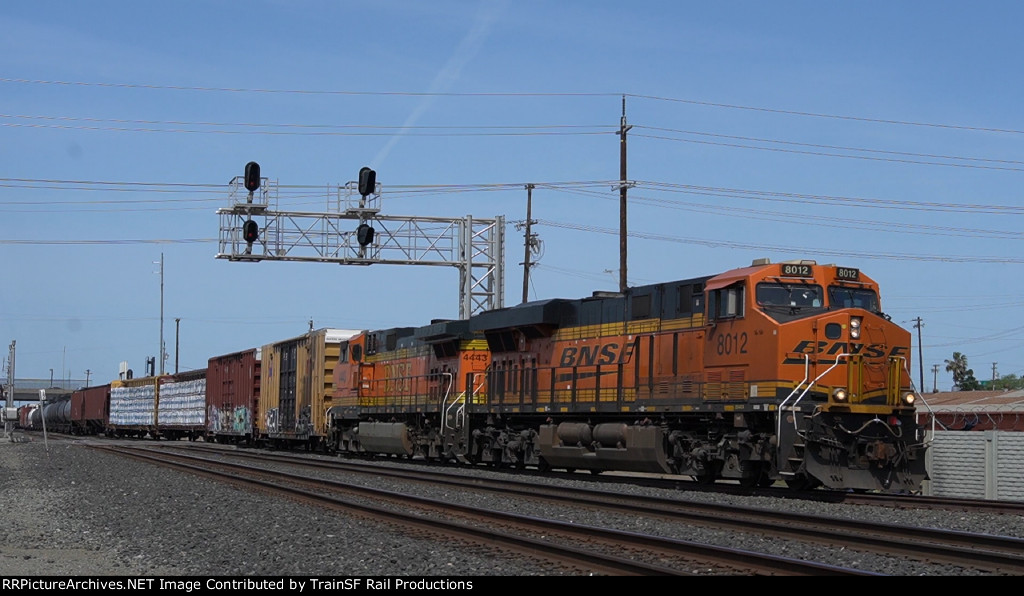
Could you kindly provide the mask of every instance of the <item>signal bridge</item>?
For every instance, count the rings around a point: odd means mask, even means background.
[[[371,168],[362,168],[359,181],[328,188],[328,210],[324,212],[285,211],[279,209],[278,183],[260,175],[259,164],[250,161],[243,176],[236,176],[229,184],[229,206],[217,210],[220,222],[218,258],[239,262],[278,261],[318,262],[346,265],[368,265],[377,264],[451,266],[459,269],[459,315],[463,320],[476,313],[504,307],[504,216],[497,216],[493,219],[404,216],[381,215],[381,186]]]

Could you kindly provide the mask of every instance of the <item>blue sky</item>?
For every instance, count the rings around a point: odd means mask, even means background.
[[[1024,178],[1024,113],[1020,109],[1021,4],[1013,2],[704,2],[300,0],[276,1],[83,2],[38,0],[0,3],[0,252],[5,284],[0,293],[0,344],[17,343],[17,377],[113,380],[123,360],[136,372],[159,350],[162,254],[166,370],[204,368],[208,358],[300,335],[309,327],[384,328],[458,317],[458,274],[454,268],[381,265],[362,267],[287,262],[235,263],[217,258],[218,208],[228,206],[228,183],[251,159],[298,202],[289,208],[318,212],[315,193],[302,199],[299,187],[342,185],[370,165],[382,186],[384,215],[506,218],[506,305],[521,301],[525,184],[536,184],[532,207],[544,253],[531,273],[530,298],[578,297],[618,287],[619,122],[625,97],[628,134],[629,281],[636,285],[717,273],[765,256],[775,261],[804,258],[858,268],[881,283],[884,310],[915,334],[913,374],[919,380],[916,319],[920,317],[925,390],[952,385],[943,361],[960,350],[979,379],[1024,372],[1024,340],[1020,185]],[[404,192],[434,185],[460,187],[462,192]]]

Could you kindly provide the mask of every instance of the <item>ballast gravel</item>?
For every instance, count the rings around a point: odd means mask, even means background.
[[[526,576],[571,574],[562,567],[525,559],[515,554],[416,535],[397,527],[233,487],[224,483],[86,448],[87,441],[50,440],[17,434],[18,442],[0,437],[0,492],[2,496],[4,541],[0,541],[0,576],[299,576],[323,578],[386,576]],[[929,565],[837,546],[831,548],[638,518],[545,505],[543,516],[579,524],[613,526],[625,530],[807,559],[887,575],[980,575],[977,571],[950,566]],[[716,500],[762,508],[783,508],[807,513],[1020,537],[1024,537],[1024,516],[893,509],[651,489],[622,483],[601,489],[683,499]],[[521,500],[488,493],[445,492],[453,502],[482,505],[514,512],[524,508]],[[429,487],[370,475],[351,475],[351,482],[412,494],[430,494]],[[537,483],[593,488],[586,480],[536,479]],[[463,468],[460,473],[496,476],[499,472]]]

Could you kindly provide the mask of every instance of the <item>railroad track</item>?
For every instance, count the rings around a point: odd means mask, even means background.
[[[510,549],[547,563],[556,562],[575,573],[598,575],[699,575],[703,574],[825,576],[878,575],[860,570],[748,551],[570,523],[539,517],[500,512],[457,504],[448,499],[432,499],[295,474],[290,472],[157,449],[122,446],[92,446],[95,448],[194,473],[254,489],[395,524],[407,531],[429,534],[447,540],[457,539],[475,547],[482,545],[497,548],[506,556]]]
[[[784,539],[857,549],[870,553],[912,558],[923,562],[947,564],[994,574],[1021,575],[1024,571],[1024,539],[866,521],[843,518],[790,513],[776,509],[755,508],[716,503],[649,497],[638,500],[634,495],[617,495],[603,491],[576,488],[569,490],[508,478],[494,480],[414,467],[391,467],[254,452],[216,450],[220,456],[231,457],[332,471],[375,475],[473,491],[490,491],[506,496],[514,495],[526,499],[541,499],[564,506],[593,508],[621,514],[657,517],[674,522]]]
[[[533,477],[581,480],[597,485],[610,484],[624,484],[666,490],[803,500],[824,503],[878,506],[910,510],[915,509],[945,510],[969,513],[991,513],[1024,516],[1024,502],[1016,501],[937,497],[914,494],[894,494],[849,492],[820,489],[809,491],[795,491],[789,488],[771,487],[750,488],[728,483],[705,485],[680,476],[621,473],[610,473],[599,475],[576,473],[562,473],[554,471],[543,473],[529,469],[502,469],[509,477]],[[448,466],[442,463],[425,464],[416,461],[402,460],[411,468],[435,469]],[[187,444],[189,449],[225,450],[225,446],[198,442]],[[144,444],[183,448],[182,444],[172,442],[150,441],[146,440]],[[87,440],[94,438],[50,433],[56,439]],[[309,454],[296,452],[286,456],[293,460],[301,459]],[[116,444],[141,444],[136,440],[128,439]],[[109,444],[117,439],[101,438],[96,440]]]

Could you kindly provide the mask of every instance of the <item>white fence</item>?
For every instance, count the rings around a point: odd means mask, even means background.
[[[1004,431],[935,431],[932,445],[926,457],[927,466],[931,479],[924,482],[922,493],[931,496],[1016,501],[1024,501],[1024,432]]]

